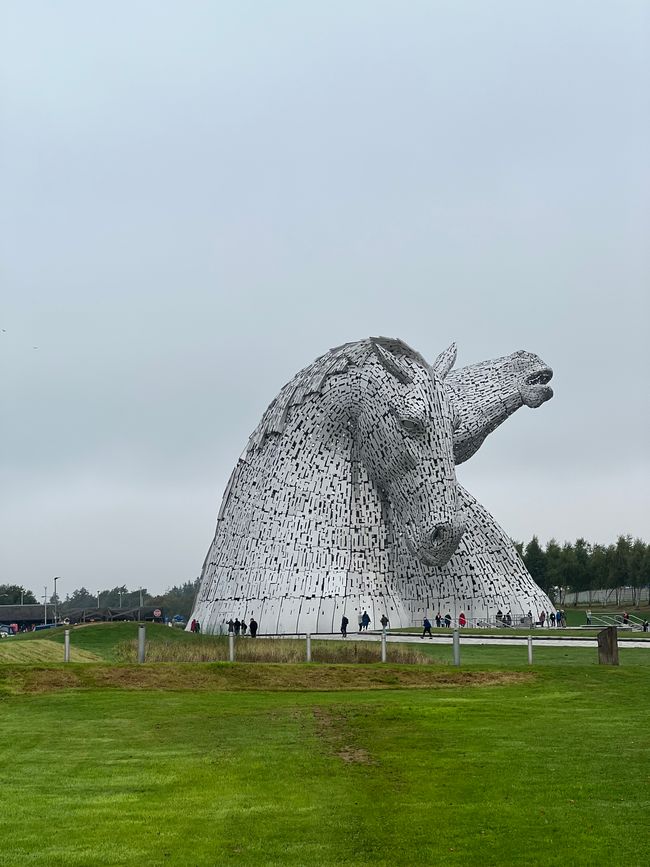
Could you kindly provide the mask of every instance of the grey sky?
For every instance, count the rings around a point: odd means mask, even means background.
[[[374,334],[399,336],[431,359],[454,338],[463,364],[523,349],[536,352],[555,369],[555,398],[537,411],[522,409],[459,471],[459,478],[513,536],[611,541],[623,531],[649,539],[648,450],[650,151],[650,7],[647,2],[299,2],[4,2],[0,22],[1,127],[0,332],[0,583],[11,579],[38,589],[61,574],[60,590],[141,582],[155,591],[199,574],[227,476],[263,410],[286,380],[329,347]]]

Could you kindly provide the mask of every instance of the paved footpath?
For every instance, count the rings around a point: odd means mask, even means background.
[[[461,644],[494,645],[508,646],[513,645],[527,645],[528,636],[515,636],[511,637],[470,634],[464,634],[460,631]],[[532,633],[533,646],[566,647],[597,647],[597,641],[596,637],[582,638],[575,637],[553,638]],[[387,633],[387,641],[393,643],[419,643],[423,641],[427,641],[433,644],[451,644],[453,640],[451,629],[449,634],[435,634],[431,639],[427,638],[422,639],[419,635],[411,633]],[[377,632],[348,632],[348,639],[355,640],[376,642],[380,639],[381,633]],[[619,649],[632,648],[644,648],[650,650],[650,641],[646,640],[620,639],[618,644]],[[340,634],[313,634],[312,639],[317,640],[341,640]]]

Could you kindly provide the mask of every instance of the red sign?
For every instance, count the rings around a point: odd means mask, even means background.
[[[155,609],[153,612],[153,616],[157,618],[162,616],[162,613],[160,609]]]

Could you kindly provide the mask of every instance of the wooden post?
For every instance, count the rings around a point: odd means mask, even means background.
[[[619,656],[617,636],[617,627],[611,626],[600,631],[597,635],[598,644],[599,664],[606,665],[619,665]]]

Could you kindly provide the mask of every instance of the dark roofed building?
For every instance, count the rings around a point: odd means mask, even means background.
[[[12,605],[0,605],[0,625],[15,623],[18,624],[19,629],[28,628],[45,623],[46,609],[47,607],[47,622],[50,623],[54,621],[54,608],[52,605],[34,604],[27,604],[21,605],[16,604]]]
[[[150,621],[163,622],[164,618],[163,610],[153,606],[147,606],[132,608],[83,608],[68,610],[59,605],[58,614],[59,623],[72,623],[100,621],[119,621],[123,620],[138,621]],[[19,630],[54,624],[54,606],[49,603],[46,607],[42,604],[27,604],[23,605],[0,605],[0,625],[18,624]]]

